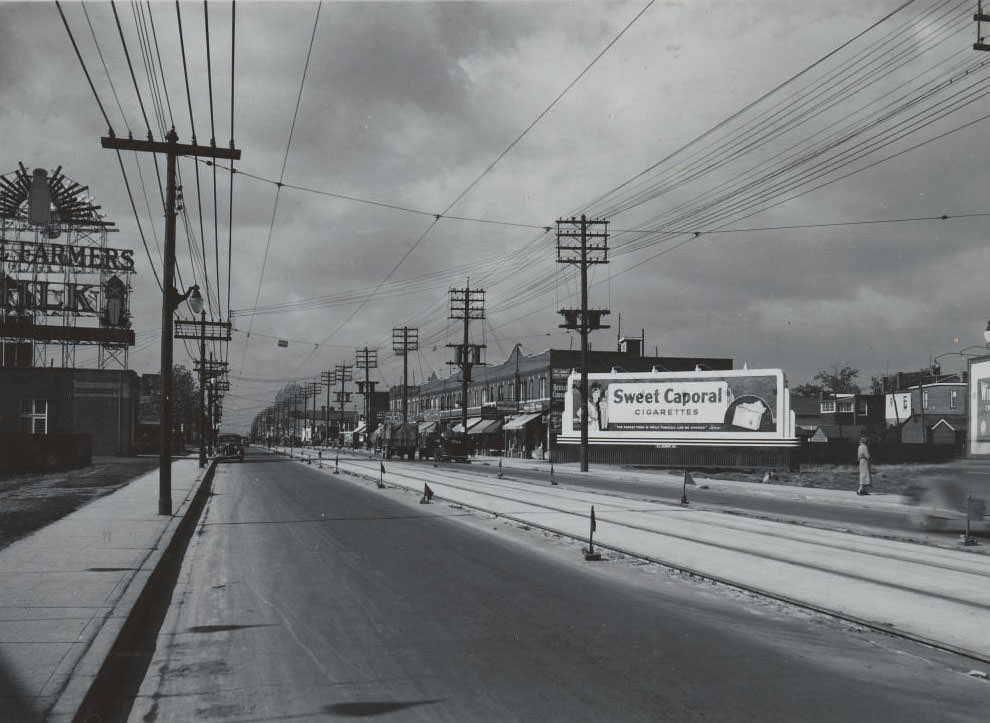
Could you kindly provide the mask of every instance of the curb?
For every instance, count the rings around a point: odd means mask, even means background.
[[[136,572],[86,651],[71,671],[67,684],[45,719],[51,721],[81,721],[122,720],[126,718],[154,651],[154,643],[168,607],[184,554],[211,490],[217,462],[214,458],[203,474],[194,492],[183,503],[185,509],[174,515],[162,532],[157,545],[140,570]]]

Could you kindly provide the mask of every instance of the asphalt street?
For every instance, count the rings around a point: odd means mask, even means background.
[[[129,719],[135,721],[325,719],[366,716],[400,721],[803,720],[984,720],[987,683],[965,676],[965,664],[953,656],[646,566],[597,566],[574,557],[571,544],[444,505],[417,505],[407,492],[382,490],[279,457],[254,452],[244,464],[228,463],[218,467],[211,499],[188,550],[154,655]]]

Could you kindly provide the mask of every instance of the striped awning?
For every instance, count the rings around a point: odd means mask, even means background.
[[[503,431],[510,431],[523,429],[528,424],[542,417],[542,413],[530,413],[516,416],[509,419],[503,426]]]

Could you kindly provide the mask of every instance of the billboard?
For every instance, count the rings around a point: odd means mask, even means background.
[[[984,358],[977,361],[970,361],[969,367],[970,402],[969,409],[970,418],[968,439],[970,454],[984,455],[990,454],[990,362]]]
[[[587,419],[589,442],[596,444],[676,445],[681,444],[735,445],[796,444],[794,424],[782,370],[757,370],[627,373],[589,373],[589,399],[585,406],[580,401],[580,375],[575,372],[569,377],[560,441],[566,443],[579,441],[583,419]]]

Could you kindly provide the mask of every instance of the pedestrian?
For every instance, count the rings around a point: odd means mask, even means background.
[[[857,495],[868,495],[872,480],[871,458],[868,443],[865,436],[860,436],[857,453],[859,472],[859,487],[857,491]]]

